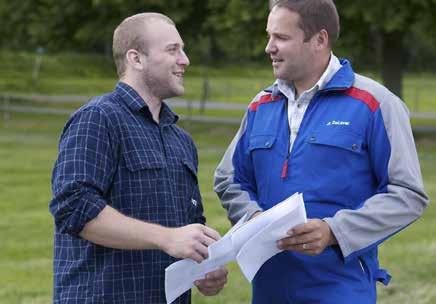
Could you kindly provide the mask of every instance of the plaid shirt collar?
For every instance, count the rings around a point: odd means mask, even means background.
[[[153,120],[151,113],[147,104],[137,92],[130,86],[122,82],[118,82],[115,88],[115,92],[120,96],[122,101],[127,105],[132,112],[140,112],[145,114],[146,118]],[[165,102],[162,102],[162,104],[159,116],[159,124],[163,126],[174,124],[178,121],[178,115],[173,112]]]

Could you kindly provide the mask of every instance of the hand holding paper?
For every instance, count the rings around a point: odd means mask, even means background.
[[[337,241],[328,224],[322,220],[318,219],[310,219],[307,223],[299,225],[288,231],[288,237],[285,238],[279,241],[279,248],[282,250],[290,250],[304,254],[311,255],[317,255],[324,251],[325,248],[330,245],[337,244]]]
[[[166,269],[165,284],[167,303],[170,303],[183,293],[191,288],[196,280],[203,279],[206,274],[233,260],[237,261],[245,277],[251,282],[257,272],[264,263],[270,258],[281,251],[277,246],[277,241],[286,237],[289,229],[303,223],[307,222],[305,209],[303,199],[301,194],[297,193],[292,196],[270,209],[269,209],[247,222],[247,217],[245,216],[219,240],[208,247],[208,253],[209,257],[200,263],[187,259],[172,264]]]

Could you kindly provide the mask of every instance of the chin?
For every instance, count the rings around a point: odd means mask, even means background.
[[[281,79],[283,76],[283,74],[279,72],[274,70],[273,73],[274,77],[278,79]]]
[[[176,87],[175,89],[174,87],[173,94],[175,96],[179,96],[183,95],[185,91],[184,87]]]

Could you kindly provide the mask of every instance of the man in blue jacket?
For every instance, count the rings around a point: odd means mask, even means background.
[[[266,28],[268,36],[266,51],[270,58],[276,80],[272,86],[260,92],[250,104],[239,130],[215,172],[215,189],[228,213],[229,218],[233,223],[247,213],[250,217],[273,206],[296,192],[303,193],[309,221],[289,231],[289,237],[279,240],[278,247],[285,250],[264,264],[253,281],[253,303],[376,303],[376,280],[388,284],[390,277],[386,271],[378,267],[377,246],[386,239],[406,227],[418,218],[429,202],[425,193],[406,106],[400,99],[375,81],[354,73],[349,61],[338,59],[332,52],[332,48],[339,35],[339,16],[332,0],[280,0],[273,2]]]

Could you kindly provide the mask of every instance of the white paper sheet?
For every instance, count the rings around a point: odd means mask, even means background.
[[[176,262],[167,267],[165,271],[165,287],[167,303],[171,303],[178,297],[192,287],[195,280],[203,279],[207,273],[215,270],[231,261],[237,261],[245,277],[251,282],[257,272],[264,263],[270,258],[281,251],[277,247],[276,241],[286,236],[286,232],[291,228],[307,221],[303,198],[301,194],[297,193],[251,220],[247,222],[247,215],[240,219],[237,224],[230,229],[222,238],[208,247],[208,251],[209,257],[200,263],[187,259]]]
[[[185,259],[174,263],[167,267],[165,271],[165,287],[167,303],[171,303],[182,294],[193,287],[195,280],[204,279],[206,274],[217,269],[221,266],[227,264],[228,262],[236,260],[237,253],[234,249],[231,237],[232,233],[245,223],[248,215],[244,215],[222,238],[208,247],[208,258],[200,263],[198,263],[190,259]]]
[[[298,196],[294,197],[294,196],[281,203],[283,205],[277,208],[273,215],[274,220],[252,237],[242,246],[237,255],[236,260],[241,270],[248,281],[251,282],[257,272],[264,263],[273,256],[282,251],[277,246],[277,241],[287,236],[287,232],[290,228],[306,222],[306,214],[303,200]],[[281,212],[282,216],[278,218],[277,217]]]

